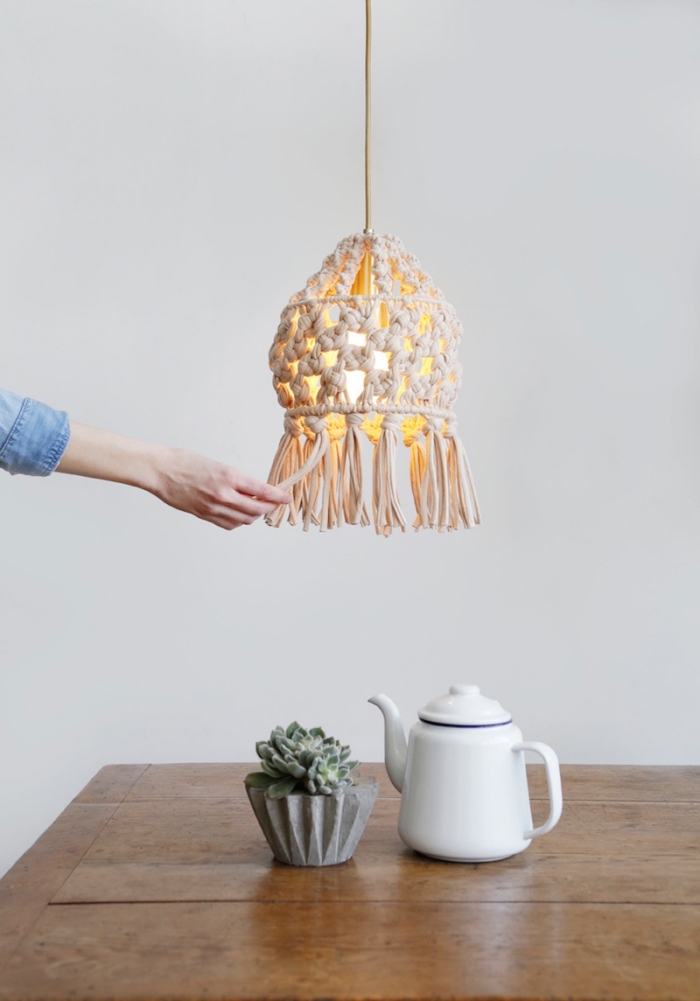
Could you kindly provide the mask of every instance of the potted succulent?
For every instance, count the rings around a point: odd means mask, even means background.
[[[286,864],[320,866],[342,863],[350,858],[361,836],[377,796],[378,786],[374,778],[353,779],[351,773],[359,763],[350,759],[350,748],[327,736],[321,728],[305,729],[295,721],[285,729],[279,726],[273,730],[268,741],[257,742],[256,747],[262,769],[245,777],[246,791],[258,821],[276,858]]]

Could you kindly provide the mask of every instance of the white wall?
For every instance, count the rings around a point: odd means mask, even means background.
[[[393,695],[407,716],[456,680],[474,681],[513,712],[528,738],[551,742],[566,762],[698,763],[699,552],[698,233],[700,229],[700,10],[682,0],[435,0],[375,0],[375,229],[399,234],[454,303],[465,325],[464,385],[457,409],[485,514],[482,528],[445,537],[429,533],[378,540],[370,530],[346,529],[323,536],[257,526],[228,535],[127,488],[58,475],[47,480],[0,476],[1,800],[0,870],[13,862],[98,768],[109,762],[241,760],[277,722],[321,723],[369,760],[381,756],[381,715],[364,701],[379,690]],[[67,410],[76,420],[204,452],[265,477],[283,425],[266,358],[280,310],[341,237],[362,228],[362,0],[0,0],[0,177],[1,385]]]

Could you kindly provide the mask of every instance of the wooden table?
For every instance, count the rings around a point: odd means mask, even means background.
[[[100,772],[0,883],[0,1000],[5,1001],[64,999],[207,999],[485,999],[700,999],[700,768],[563,766],[564,814],[556,830],[513,859],[476,866],[431,861],[404,848],[397,835],[398,798],[379,765],[364,765],[361,772],[381,778],[380,797],[353,860],[335,868],[298,869],[274,863],[243,792],[242,779],[250,765],[109,766]],[[529,769],[535,820],[547,813],[542,770]]]

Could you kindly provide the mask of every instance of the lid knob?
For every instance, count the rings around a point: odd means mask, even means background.
[[[459,684],[450,686],[450,694],[457,695],[476,695],[480,694],[480,690],[478,686],[471,684]]]

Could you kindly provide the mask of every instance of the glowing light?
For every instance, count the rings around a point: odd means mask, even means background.
[[[378,370],[385,371],[389,371],[389,362],[390,352],[374,351],[374,368]]]
[[[346,384],[346,395],[350,403],[355,403],[364,390],[365,374],[363,371],[345,371]]]
[[[346,370],[346,395],[350,403],[355,403],[364,390],[365,384],[365,371],[350,371]],[[371,351],[372,366],[375,370],[389,371],[389,364],[390,352]],[[356,331],[348,331],[347,338],[349,344],[358,347],[367,347],[367,335]]]
[[[373,278],[373,267],[374,263],[372,253],[366,252],[363,257],[358,271],[351,288],[350,294],[357,296],[374,294],[376,291]]]
[[[315,405],[317,396],[320,385],[320,376],[316,375],[305,377],[305,381],[309,387],[311,403]]]

